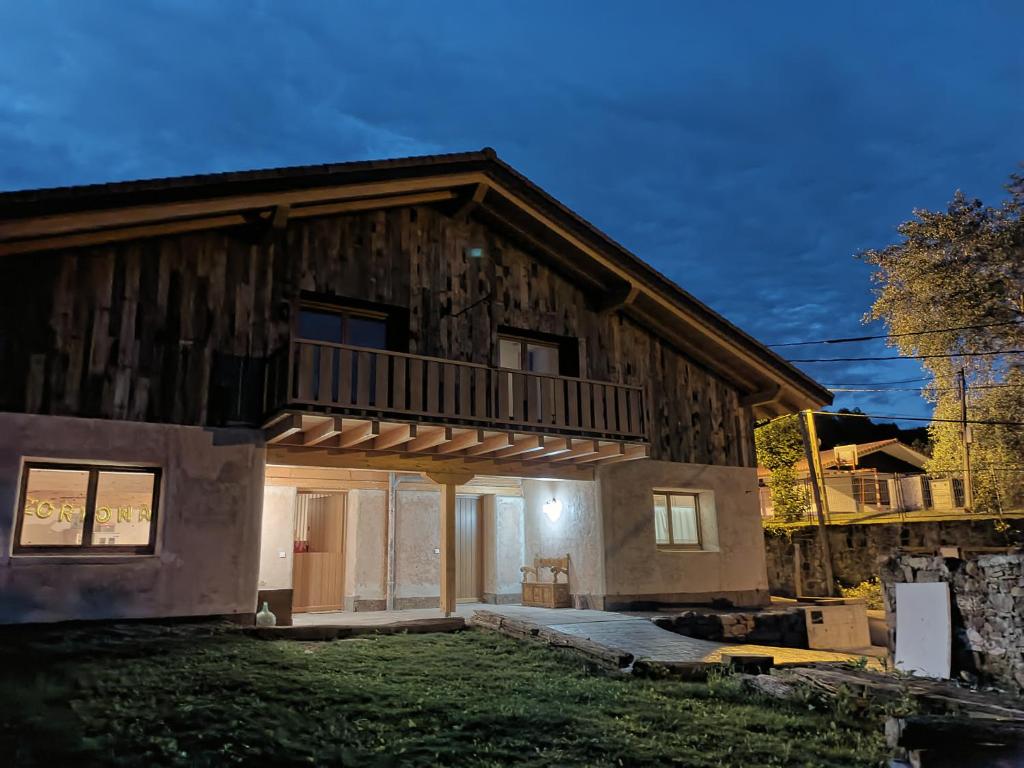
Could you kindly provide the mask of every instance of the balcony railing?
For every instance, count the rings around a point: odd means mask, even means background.
[[[266,409],[268,413],[295,406],[332,412],[395,417],[412,416],[439,423],[550,432],[578,436],[647,440],[647,428],[642,387],[498,368],[476,364],[332,343],[295,339],[271,360],[267,370]]]

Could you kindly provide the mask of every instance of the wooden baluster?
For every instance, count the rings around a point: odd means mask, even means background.
[[[619,387],[616,392],[617,398],[617,419],[616,432],[624,434],[628,434],[630,431],[628,414],[627,395],[627,391],[623,388]]]
[[[379,409],[386,409],[388,406],[388,386],[390,378],[390,356],[383,353],[374,352],[369,354],[374,361],[372,366],[375,376],[374,393],[373,404]]]
[[[558,426],[565,426],[565,398],[567,386],[570,382],[560,379],[552,379],[554,399],[554,424]]]
[[[457,365],[450,363],[446,363],[442,366],[443,378],[443,391],[444,415],[450,417],[455,415],[456,389],[456,382],[458,374]]]
[[[538,415],[538,421],[545,424],[552,424],[554,413],[554,394],[553,390],[554,386],[554,380],[548,377],[538,377],[537,382],[540,392],[540,411]]]
[[[458,416],[465,418],[471,416],[471,376],[474,369],[467,366],[459,366],[459,401]]]
[[[423,361],[416,358],[411,358],[409,362],[409,382],[410,410],[421,413],[424,409],[423,398],[424,394],[423,383]]]
[[[582,427],[589,430],[593,426],[592,413],[592,399],[593,385],[588,382],[580,382]]]
[[[316,399],[318,403],[327,404],[331,403],[331,398],[333,378],[333,354],[334,350],[330,347],[324,346],[319,348],[319,366]]]
[[[579,427],[580,423],[580,410],[579,401],[580,383],[574,380],[570,380],[566,382],[568,395],[567,400],[567,408],[568,416],[566,425],[570,427]]]
[[[299,350],[298,400],[312,400],[314,396],[313,387],[313,380],[314,354],[316,350],[315,345],[309,344],[301,344]]]
[[[396,410],[407,410],[407,405],[406,372],[407,358],[400,356],[394,356],[393,361],[392,398],[392,407]]]
[[[479,419],[487,418],[488,414],[488,378],[490,371],[476,367],[474,370],[474,391],[473,416]],[[497,412],[492,410],[492,414]]]
[[[357,384],[356,403],[361,407],[368,407],[371,400],[371,366],[370,362],[371,358],[370,354],[364,351],[360,351],[356,353],[357,359]]]
[[[526,422],[528,414],[524,413],[526,380],[524,374],[517,372],[510,373],[512,380],[512,391],[509,418],[515,421]]]
[[[433,361],[426,361],[427,373],[427,394],[426,411],[429,413],[437,413],[440,404],[439,397],[439,366],[437,362]]]
[[[497,418],[504,420],[510,419],[510,404],[511,374],[507,371],[499,370],[495,372],[494,380],[496,384],[497,396]]]
[[[640,393],[632,388],[629,392],[629,428],[631,434],[639,434],[642,432],[640,416]]]
[[[594,428],[599,431],[605,431],[606,426],[605,413],[605,408],[604,387],[600,384],[592,386],[592,391],[594,411]]]
[[[353,392],[353,354],[351,350],[347,349],[339,349],[338,372],[338,402],[343,405],[351,405],[354,403]]]

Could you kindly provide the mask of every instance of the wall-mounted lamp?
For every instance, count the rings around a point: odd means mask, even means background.
[[[557,498],[553,498],[543,503],[543,509],[544,513],[551,522],[555,522],[560,518],[562,511],[562,504]]]
[[[479,259],[485,257],[485,251],[483,247],[477,246],[468,246],[464,248],[464,253],[467,258]]]

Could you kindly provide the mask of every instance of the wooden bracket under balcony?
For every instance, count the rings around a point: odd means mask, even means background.
[[[535,476],[587,477],[594,468],[614,463],[648,458],[649,450],[647,443],[589,438],[572,438],[541,433],[405,422],[383,419],[285,412],[272,419],[264,426],[269,463],[444,472],[462,467],[472,467],[476,473]]]

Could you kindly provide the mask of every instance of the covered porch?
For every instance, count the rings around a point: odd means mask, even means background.
[[[296,625],[388,621],[384,612],[427,616],[464,615],[473,605],[512,605],[521,602],[522,567],[538,558],[569,556],[568,583],[573,605],[592,606],[603,590],[603,549],[597,487],[595,480],[491,475],[454,475],[408,471],[272,464],[266,467],[259,575],[260,600],[270,599],[272,610],[286,622],[290,613]]]

